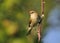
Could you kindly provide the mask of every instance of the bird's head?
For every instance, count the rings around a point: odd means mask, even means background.
[[[36,13],[36,11],[32,10],[30,11],[29,12],[30,15]]]

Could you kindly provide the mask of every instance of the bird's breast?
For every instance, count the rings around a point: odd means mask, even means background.
[[[36,22],[37,20],[37,15],[33,14],[32,14],[30,18],[31,18],[32,22]]]
[[[31,15],[31,19],[36,19],[37,17],[37,15],[33,14]]]

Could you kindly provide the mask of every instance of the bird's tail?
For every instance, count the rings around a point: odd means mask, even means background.
[[[31,33],[32,29],[33,28],[29,27],[27,32],[27,36],[28,35]]]

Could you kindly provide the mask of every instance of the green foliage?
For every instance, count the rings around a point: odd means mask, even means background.
[[[0,43],[33,43],[34,41],[34,37],[33,39],[34,36],[33,35],[27,36],[26,35],[26,31],[28,24],[29,20],[29,16],[28,11],[33,9],[39,11],[40,14],[40,0],[0,0]],[[35,36],[36,36],[36,35],[35,34]]]
[[[26,36],[26,33],[28,32],[26,32],[29,20],[29,16],[28,11],[34,9],[32,10],[37,10],[39,14],[41,11],[40,12],[41,8],[41,0],[0,0],[0,43],[37,43],[37,34],[36,30],[33,30],[31,34],[32,35]],[[53,1],[52,2],[49,0],[44,0],[46,1],[45,8],[45,15],[47,18],[48,11],[49,11],[51,6],[54,6],[52,5]],[[44,24],[43,23],[44,29],[47,25],[46,20],[46,17],[43,22]]]

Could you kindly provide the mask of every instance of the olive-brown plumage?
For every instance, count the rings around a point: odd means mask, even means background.
[[[32,32],[31,31],[35,25],[36,26],[38,23],[39,25],[42,21],[43,14],[41,17],[36,11],[32,10],[30,12],[29,10],[30,17],[29,26],[28,27],[28,31],[27,35],[28,35]]]

